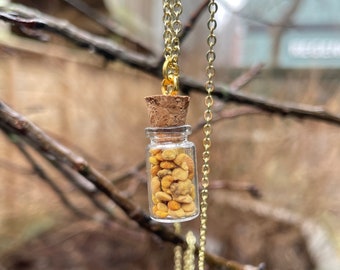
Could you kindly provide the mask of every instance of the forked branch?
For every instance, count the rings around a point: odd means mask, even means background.
[[[183,238],[164,226],[158,223],[154,223],[146,213],[140,208],[124,197],[109,180],[93,167],[83,158],[77,155],[67,148],[50,137],[38,127],[15,111],[5,104],[4,102],[0,101],[0,127],[4,132],[15,134],[21,138],[28,144],[34,148],[38,153],[52,161],[68,167],[77,172],[90,182],[99,190],[122,209],[128,217],[138,223],[141,227],[154,234],[160,237],[162,240],[186,247],[186,243]],[[236,262],[230,261],[215,255],[207,253],[206,258],[208,264],[219,269],[234,270],[257,270],[260,268],[242,265]]]

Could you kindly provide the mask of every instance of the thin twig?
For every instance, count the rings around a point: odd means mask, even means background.
[[[252,183],[235,181],[215,180],[210,183],[209,188],[209,189],[213,190],[220,189],[226,189],[232,191],[244,191],[249,193],[253,198],[258,199],[262,197],[262,195],[258,188],[253,184]]]
[[[72,170],[68,167],[54,160],[49,159],[48,160],[46,156],[44,157],[58,170],[62,173],[64,177],[76,187],[84,196],[88,198],[95,207],[106,214],[110,219],[114,218],[113,212],[104,205],[101,201],[97,199],[94,193],[85,186],[85,185],[80,182],[81,180],[77,178],[76,172]],[[87,184],[89,184],[87,180],[85,179],[81,179]]]
[[[264,67],[264,64],[259,64],[251,67],[232,81],[229,85],[229,89],[231,89],[235,91],[237,91],[243,88],[244,87],[257,77],[257,75],[261,72]],[[224,100],[217,99],[213,107],[213,112],[214,114],[219,112],[220,111],[226,106],[227,102],[222,101]]]
[[[229,84],[229,89],[236,91],[240,90],[242,88],[252,81],[263,69],[264,68],[264,64],[259,64],[252,67],[244,73],[239,76]]]
[[[36,172],[40,179],[42,179],[55,193],[60,199],[63,204],[64,204],[66,208],[70,210],[79,217],[88,219],[92,219],[91,218],[88,214],[83,212],[80,210],[75,206],[73,204],[65,195],[63,191],[55,182],[38,163],[26,149],[24,145],[21,141],[22,140],[18,138],[14,139],[10,137],[14,136],[5,129],[3,129],[4,133],[8,136],[9,140],[14,144],[29,163],[32,167],[35,173]]]
[[[94,165],[101,171],[109,172],[117,170],[113,164],[108,162],[103,161],[99,159],[90,153],[85,150],[84,148],[80,147],[77,143],[69,141],[68,139],[50,130],[45,130],[46,133],[68,147],[73,149],[78,153],[84,157]]]
[[[208,0],[204,0],[199,6],[194,13],[193,12],[191,16],[188,21],[189,22],[186,22],[182,30],[181,34],[179,38],[181,43],[182,43],[192,30],[196,24],[199,18],[206,9],[210,1]]]
[[[0,161],[0,167],[6,170],[18,173],[25,175],[31,175],[35,173],[35,172],[30,169],[24,167],[17,164],[1,158]]]
[[[220,111],[216,111],[212,119],[212,123],[214,123],[227,119],[232,119],[247,115],[252,115],[265,114],[267,113],[263,111],[256,108],[251,107],[247,106],[244,106],[240,107],[230,109],[228,108]],[[192,128],[192,132],[195,133],[201,130],[205,123],[204,119],[202,119]]]
[[[140,171],[145,168],[145,162],[146,161],[142,160],[137,165],[133,166],[126,171],[120,175],[114,178],[111,182],[115,184],[116,184],[132,177],[139,173],[139,171]]]
[[[139,41],[134,37],[128,34],[128,32],[120,26],[119,26],[111,19],[100,12],[94,9],[89,5],[85,2],[81,0],[62,0],[70,5],[83,14],[107,30],[111,33],[120,38],[125,42],[134,46],[140,51],[147,54],[152,54],[152,51],[148,47],[148,46]]]

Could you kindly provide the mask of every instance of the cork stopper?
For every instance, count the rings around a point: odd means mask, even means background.
[[[174,96],[157,95],[145,97],[151,127],[169,127],[185,125],[186,119],[187,111],[189,104],[190,96]]]

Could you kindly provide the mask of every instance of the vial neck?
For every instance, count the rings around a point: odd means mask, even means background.
[[[147,137],[149,137],[151,141],[151,143],[165,143],[186,141],[188,137],[189,134],[191,134],[191,127],[188,125],[182,125],[184,126],[172,127],[165,127],[167,128],[160,127],[162,128],[154,127],[146,128],[146,133]]]

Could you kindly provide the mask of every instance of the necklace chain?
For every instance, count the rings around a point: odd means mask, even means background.
[[[179,90],[179,68],[178,61],[180,50],[179,34],[182,30],[182,26],[179,17],[182,13],[182,7],[181,0],[163,0],[163,16],[164,30],[163,34],[164,44],[164,49],[163,54],[165,60],[163,66],[163,71],[162,92],[165,95],[177,95]]]
[[[210,16],[207,25],[209,32],[207,43],[209,47],[206,58],[208,64],[206,70],[207,79],[205,86],[207,94],[205,98],[205,104],[206,108],[204,114],[205,124],[203,128],[204,137],[203,142],[204,150],[202,156],[203,160],[201,186],[202,184],[200,209],[201,207],[200,220],[199,248],[198,259],[198,270],[204,270],[207,224],[208,194],[210,166],[209,163],[210,158],[211,138],[212,129],[211,122],[213,114],[212,113],[213,100],[212,93],[215,88],[214,82],[215,72],[214,62],[216,57],[214,48],[216,44],[216,39],[215,32],[217,25],[215,17],[218,7],[216,0],[209,0],[208,9]],[[163,34],[164,44],[163,56],[164,55],[162,90],[163,95],[177,95],[179,90],[179,68],[178,61],[180,50],[179,37],[182,27],[179,17],[182,12],[181,0],[163,0],[163,16],[164,30]],[[174,251],[175,270],[182,270],[182,259],[184,262],[184,268],[189,270],[194,269],[194,257],[193,253],[195,242],[195,238],[192,234],[187,237],[188,249],[185,253],[183,259],[182,248],[176,245]],[[175,224],[175,232],[180,233],[180,223]]]
[[[182,248],[180,245],[176,245],[174,248],[174,270],[182,270],[182,262],[183,258],[182,253],[183,255]],[[174,223],[174,227],[175,231],[176,234],[180,234],[181,230],[181,226],[180,223]]]
[[[206,241],[207,223],[208,195],[209,178],[210,168],[209,161],[210,157],[212,125],[211,127],[213,99],[212,94],[215,88],[214,81],[215,74],[214,61],[216,57],[214,48],[216,41],[215,31],[217,24],[215,17],[218,8],[217,3],[213,0],[211,0],[208,6],[210,17],[207,24],[209,32],[207,43],[209,47],[206,57],[208,64],[206,70],[207,79],[205,86],[207,94],[205,98],[205,103],[206,109],[204,113],[205,124],[203,128],[204,136],[203,143],[204,151],[202,155],[203,159],[202,172],[202,178],[201,182],[202,186],[201,195],[200,233],[200,237],[198,261],[198,270],[204,270]]]
[[[187,235],[186,236],[186,241],[188,246],[184,253],[184,259],[183,257],[184,265],[183,270],[194,270],[195,268],[195,249],[196,239],[192,231],[188,231]]]

